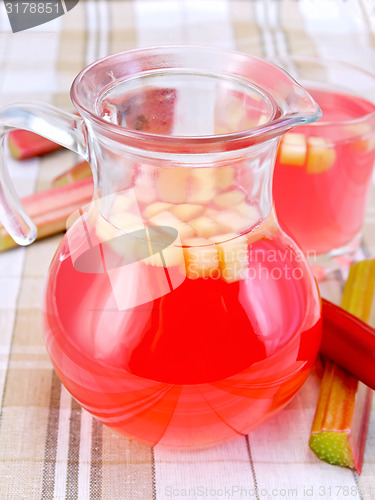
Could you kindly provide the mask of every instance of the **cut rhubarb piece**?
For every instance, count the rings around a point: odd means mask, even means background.
[[[118,230],[111,224],[97,213],[95,218],[93,210],[89,216],[90,223],[94,224],[95,220],[95,231],[97,236],[101,242],[107,242],[112,240],[118,236],[121,236],[121,232]]]
[[[359,123],[357,124],[347,125],[344,129],[345,133],[348,137],[349,143],[351,148],[355,151],[360,152],[367,153],[375,149],[375,136],[373,128],[370,124],[366,123]]]
[[[219,214],[215,217],[215,221],[219,223],[226,232],[230,232],[241,233],[253,226],[255,222],[255,218],[250,218],[247,216],[242,214],[235,209],[231,210],[227,209],[219,212]]]
[[[210,239],[215,242],[218,251],[219,259],[220,276],[225,282],[230,283],[244,279],[246,276],[249,262],[248,257],[248,247],[247,238],[243,236],[239,237],[234,233],[230,234],[220,235]]]
[[[135,191],[137,201],[146,204],[150,204],[157,200],[157,192],[155,186],[154,172],[152,168],[148,168],[144,166],[139,168],[139,172],[135,180],[134,193]]]
[[[360,382],[352,375],[331,361],[327,359],[310,438],[310,447],[319,458],[331,464],[349,467],[360,473],[362,466],[370,413],[372,394],[372,390]],[[342,308],[366,322],[374,322],[375,298],[375,286],[374,261],[362,261],[351,266],[342,301]]]
[[[76,181],[88,178],[92,176],[91,166],[85,161],[84,161],[75,165],[71,168],[65,172],[56,177],[53,181],[53,186],[58,186],[70,183]]]
[[[197,167],[191,170],[190,188],[189,191],[188,201],[192,203],[207,203],[215,197],[216,191],[216,180],[215,169],[211,167],[208,168],[204,167]]]
[[[235,189],[230,191],[217,195],[213,200],[215,206],[220,209],[233,208],[245,200],[245,193],[239,189]]]
[[[145,207],[142,213],[143,217],[146,219],[148,219],[156,215],[161,212],[167,211],[172,205],[169,203],[157,201]]]
[[[331,168],[335,162],[336,158],[336,153],[334,147],[330,142],[323,138],[319,137],[307,137],[307,150],[306,169],[307,173],[312,174],[317,174],[325,172]]]
[[[247,234],[247,240],[250,245],[263,238],[268,239],[272,239],[280,230],[276,217],[274,208],[269,214],[266,219],[265,219],[251,231]]]
[[[114,227],[123,233],[128,233],[134,231],[139,228],[143,228],[143,219],[138,215],[136,215],[130,212],[124,212],[120,213],[113,213],[108,221],[115,226]]]
[[[219,266],[218,252],[214,244],[209,240],[205,238],[197,237],[186,239],[184,243],[187,246],[183,248],[185,262],[186,276],[192,279],[215,277],[219,274],[218,264]]]
[[[146,233],[145,226],[140,218],[132,214],[126,214],[126,213],[114,215],[110,223],[97,212],[97,216],[95,224],[95,232],[100,241],[109,245],[115,253],[124,260],[123,264],[139,261],[152,254],[147,251],[149,244]],[[89,222],[93,223],[92,215]]]
[[[211,218],[206,216],[202,216],[197,218],[190,221],[189,224],[192,228],[193,227],[196,233],[199,237],[208,238],[217,234],[222,233],[226,229],[223,225]]]
[[[11,155],[18,160],[22,160],[38,156],[42,156],[53,152],[63,147],[47,139],[32,132],[21,130],[11,130],[8,135],[8,145]]]
[[[141,220],[140,212],[135,192],[132,188],[128,190],[121,191],[112,195],[106,196],[101,199],[105,208],[106,203],[104,202],[108,201],[110,206],[108,209],[110,209],[110,214],[109,218],[112,223],[111,218],[112,216],[130,213],[135,215]],[[104,209],[102,214],[105,215]]]
[[[209,206],[210,207],[205,208],[204,213],[203,215],[211,218],[215,218],[220,212],[220,211],[216,209]]]
[[[168,268],[176,266],[182,267],[184,262],[184,256],[180,238],[175,229],[168,226],[159,226],[155,227],[151,226],[147,228],[148,241],[149,243],[150,256],[143,259],[144,263],[151,266]]]
[[[260,216],[258,207],[249,204],[245,202],[243,202],[238,205],[235,206],[234,210],[246,218],[248,222],[248,227],[255,225],[255,223],[259,220]]]
[[[235,178],[235,167],[229,166],[220,166],[216,167],[216,186],[219,190],[223,190],[229,188],[234,184]]]
[[[156,188],[159,200],[162,201],[172,203],[182,203],[187,202],[188,194],[188,187],[190,172],[191,169],[182,167],[172,167],[168,168],[161,168],[158,173],[158,177],[156,183]]]
[[[280,163],[282,164],[294,166],[302,166],[305,164],[307,152],[307,148],[306,139],[304,134],[296,133],[286,133],[281,139],[278,152],[278,158]]]
[[[187,238],[194,236],[195,232],[191,226],[184,222],[180,220],[171,213],[167,211],[161,212],[154,216],[149,219],[152,225],[161,226],[168,226],[176,229],[180,238],[182,242]]]
[[[200,216],[203,212],[205,208],[203,205],[197,204],[191,204],[183,203],[178,205],[174,205],[170,208],[170,212],[183,222],[187,222]]]

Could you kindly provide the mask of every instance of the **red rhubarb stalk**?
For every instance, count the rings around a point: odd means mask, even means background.
[[[318,458],[331,464],[353,468],[360,474],[362,466],[369,421],[372,396],[372,390],[331,360],[327,359],[309,443],[310,447]],[[349,276],[344,291],[342,302],[342,307],[365,322],[374,324],[375,302],[375,259],[357,263],[351,266]],[[337,317],[340,311],[324,303],[323,313],[328,317],[330,332],[327,339],[323,340],[323,350],[329,353],[335,357],[335,351],[343,350],[343,354],[336,354],[344,365],[347,361],[351,354],[346,345],[339,340],[340,334],[336,332],[337,343],[336,348],[332,334],[332,323],[339,321]],[[341,314],[341,326],[344,327],[350,317]],[[359,352],[363,351],[363,339],[358,341]],[[372,345],[372,338],[365,339]],[[352,368],[363,370],[355,367],[352,362]],[[361,362],[361,358],[357,358],[357,362]]]
[[[91,199],[93,192],[93,183],[92,179],[88,178],[65,185],[56,187],[43,191],[37,193],[22,199],[22,202],[27,212],[32,218],[41,214],[52,212],[65,206],[74,204],[83,200]]]
[[[32,132],[21,130],[14,130],[8,133],[8,145],[11,155],[18,160],[22,160],[38,156],[42,156],[53,152],[61,148],[61,146],[47,139]]]
[[[323,328],[323,334],[320,352],[342,367],[368,386],[375,390],[375,329],[363,321],[342,308],[324,299],[322,300]]]
[[[59,186],[67,184],[76,181],[88,178],[92,176],[92,172],[90,166],[86,160],[75,165],[55,178],[53,181],[53,186]]]
[[[22,199],[25,208],[32,218],[36,225],[38,230],[37,240],[57,233],[62,232],[66,229],[66,220],[71,214],[91,201],[93,192],[93,186],[92,179],[86,179],[37,193]],[[0,251],[14,247],[16,244],[7,233],[4,228],[0,226]]]

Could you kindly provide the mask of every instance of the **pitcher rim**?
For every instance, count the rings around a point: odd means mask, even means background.
[[[307,124],[320,118],[321,111],[317,103],[310,95],[286,70],[267,60],[251,54],[231,49],[195,44],[182,45],[166,45],[150,46],[132,49],[108,55],[97,60],[88,65],[79,72],[72,83],[70,91],[72,102],[82,115],[99,126],[102,130],[129,140],[129,145],[141,145],[147,149],[154,149],[147,147],[147,144],[157,145],[165,145],[166,150],[161,147],[156,149],[170,151],[172,145],[180,148],[185,146],[190,150],[195,147],[196,151],[191,152],[234,150],[242,149],[279,136],[296,125]],[[249,60],[257,61],[261,64],[266,65],[284,74],[294,86],[304,93],[314,107],[314,112],[295,113],[289,116],[285,115],[275,118],[275,112],[268,122],[248,129],[221,134],[199,135],[188,136],[184,135],[170,135],[136,130],[109,122],[98,115],[93,108],[83,104],[78,95],[78,86],[85,75],[92,69],[101,65],[110,59],[114,60],[129,55],[140,53],[160,53],[164,50],[178,50],[182,51],[197,50],[220,53],[245,58]]]

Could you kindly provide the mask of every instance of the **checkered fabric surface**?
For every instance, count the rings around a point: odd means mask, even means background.
[[[375,499],[375,407],[373,407],[362,475],[320,462],[309,449],[308,440],[319,389],[319,380],[312,374],[297,396],[282,413],[249,435],[223,445],[200,451],[167,451],[156,447],[152,449],[117,435],[96,421],[73,400],[57,379],[45,350],[41,330],[41,297],[49,263],[61,238],[56,236],[26,247],[0,254],[0,499],[43,499],[116,500],[185,498],[324,499]],[[11,32],[4,5],[0,2],[0,105],[25,100],[49,102],[70,110],[69,87],[74,77],[84,66],[102,56],[136,47],[175,43],[197,43],[241,50],[262,57],[293,54],[337,57],[375,70],[375,3],[371,0],[121,0],[81,0],[78,6],[62,17],[33,29],[15,34]],[[21,164],[10,160],[11,171],[20,196],[47,188],[52,178],[78,161],[72,153],[61,151],[40,160],[31,160]],[[375,256],[375,188],[373,188],[365,222],[362,257]],[[339,304],[344,277],[338,273],[320,284],[322,294]]]

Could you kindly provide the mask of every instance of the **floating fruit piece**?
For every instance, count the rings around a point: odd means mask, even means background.
[[[248,244],[250,245],[263,238],[268,239],[272,239],[275,234],[279,231],[279,227],[276,218],[274,208],[269,214],[266,219],[265,219],[257,226],[248,233],[247,238]]]
[[[215,168],[196,167],[191,172],[190,187],[189,192],[188,201],[192,203],[208,203],[215,196],[216,192],[216,181]]]
[[[246,275],[248,267],[248,245],[246,236],[239,236],[234,233],[228,233],[224,235],[219,235],[216,237],[210,239],[215,242],[218,251],[219,259],[220,276],[225,282],[230,283],[244,279]]]
[[[90,166],[85,160],[75,165],[71,168],[53,179],[52,184],[57,187],[58,186],[67,184],[76,181],[88,178],[92,176],[92,171]]]
[[[129,189],[131,190],[122,191],[113,195],[109,195],[108,197],[104,197],[104,200],[108,198],[112,198],[111,215],[126,213],[133,213],[136,215],[140,216],[139,208],[135,193],[133,189]]]
[[[220,212],[220,211],[216,209],[209,206],[210,207],[205,208],[204,212],[204,216],[210,217],[211,218],[215,218]]]
[[[121,232],[118,230],[111,224],[101,216],[97,213],[95,221],[95,232],[100,241],[103,242],[111,241],[118,236],[121,236]],[[94,217],[92,210],[89,217],[90,223],[93,223]]]
[[[147,167],[141,166],[135,181],[134,189],[137,201],[141,203],[148,204],[154,202],[157,198],[157,194],[155,186],[155,180],[153,173],[150,166],[150,170],[146,170]]]
[[[293,166],[302,166],[305,164],[307,153],[307,149],[306,138],[304,134],[296,133],[287,133],[281,137],[278,153],[278,158],[280,163]]]
[[[212,236],[221,232],[226,229],[224,226],[217,221],[209,217],[205,216],[201,216],[201,217],[194,219],[189,222],[190,226],[193,227],[198,236],[205,238],[208,238]]]
[[[219,263],[217,247],[208,239],[197,237],[186,239],[184,243],[186,245],[183,249],[185,261],[186,276],[192,279],[215,277],[219,272],[218,267]]]
[[[130,212],[122,212],[118,213],[112,213],[110,218],[108,222],[110,223],[117,229],[123,233],[128,233],[137,229],[142,228],[144,224],[141,216],[134,214]]]
[[[157,201],[148,206],[144,208],[142,214],[145,219],[148,219],[156,215],[161,212],[166,211],[173,206],[169,203],[163,202],[159,202]]]
[[[187,238],[194,236],[195,232],[193,227],[184,222],[180,220],[168,211],[164,211],[157,214],[149,219],[151,224],[159,226],[168,226],[176,229],[180,238],[182,242]]]
[[[258,207],[249,204],[244,201],[234,207],[234,210],[247,219],[248,223],[248,227],[251,227],[256,224],[260,217],[259,211]]]
[[[18,160],[24,160],[33,157],[46,155],[62,148],[63,147],[47,139],[32,132],[21,130],[13,130],[8,133],[8,145],[11,155]]]
[[[204,205],[194,204],[183,203],[181,204],[172,206],[172,208],[170,208],[170,212],[183,222],[187,222],[198,217],[203,213],[204,209]]]
[[[100,216],[107,220],[111,224],[115,225],[119,224],[118,229],[121,229],[121,223],[122,225],[121,216],[125,217],[124,222],[127,217],[137,217],[137,222],[138,224],[142,222],[139,206],[137,201],[134,189],[129,189],[118,192],[99,198],[97,198],[93,201],[93,207],[90,207],[89,214],[89,221],[92,213],[94,217],[94,222],[96,222],[96,218]],[[123,228],[125,232],[127,228]]]
[[[372,390],[361,383],[353,376],[331,361],[327,359],[309,443],[310,447],[319,458],[331,464],[349,467],[360,473],[361,471],[371,408]],[[374,322],[375,300],[375,259],[356,263],[351,266],[348,279],[345,287],[342,302],[342,308],[357,316],[365,322]]]
[[[115,253],[123,259],[117,265],[124,265],[142,260],[152,255],[146,231],[147,227],[140,218],[132,214],[126,213],[113,215],[110,223],[100,215],[98,215],[95,226],[96,234],[100,241],[108,244]]]
[[[181,265],[184,261],[184,255],[182,247],[177,245],[170,245],[164,249],[161,253],[154,254],[147,258],[143,259],[143,262],[148,265],[156,267],[162,267],[167,268],[176,266]]]
[[[245,200],[245,193],[240,190],[236,189],[220,194],[216,195],[213,202],[216,207],[220,209],[232,208]]]
[[[118,194],[107,196],[93,201],[88,212],[88,220],[95,227],[95,231],[97,236],[101,242],[108,242],[113,249],[120,255],[124,257],[128,257],[128,250],[120,246],[127,240],[125,238],[118,240],[122,236],[132,232],[144,230],[144,223],[139,211],[134,213],[127,210],[136,203],[134,194],[131,190],[126,197]],[[133,256],[133,249],[131,253]]]
[[[223,190],[228,188],[232,186],[234,184],[235,178],[235,168],[231,166],[217,166],[216,169],[216,186],[219,190]]]
[[[255,223],[248,217],[243,215],[239,212],[234,209],[229,210],[222,210],[216,215],[214,219],[225,231],[229,232],[233,232],[240,233],[249,228]]]
[[[322,173],[326,171],[332,167],[335,161],[336,157],[336,153],[334,147],[331,143],[325,139],[320,137],[307,137],[307,152],[306,169],[307,173],[311,174],[315,174]]]
[[[190,173],[190,169],[181,167],[172,167],[168,168],[161,168],[158,173],[156,184],[157,195],[160,200],[171,203],[182,203],[187,202],[188,192],[188,184]]]
[[[345,126],[345,133],[350,141],[350,147],[355,151],[367,153],[375,149],[375,137],[374,128],[370,124],[366,123],[359,123]]]
[[[175,266],[182,265],[184,261],[184,256],[180,238],[176,229],[169,226],[156,226],[158,227],[149,226],[147,229],[147,234],[150,256],[143,259],[143,262],[148,265],[167,268]]]

